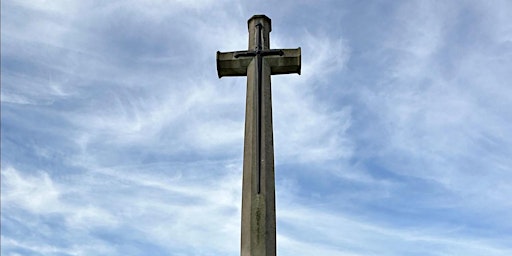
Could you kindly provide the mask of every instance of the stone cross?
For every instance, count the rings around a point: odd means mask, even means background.
[[[271,20],[264,15],[256,15],[248,20],[249,40],[248,51],[223,52],[217,52],[217,70],[219,78],[226,76],[247,76],[247,88],[243,170],[241,238],[241,256],[276,256],[276,226],[275,203],[274,159],[273,142],[272,112],[271,91],[271,75],[279,74],[300,73],[301,65],[301,49],[284,49],[270,50],[269,35],[271,28]]]

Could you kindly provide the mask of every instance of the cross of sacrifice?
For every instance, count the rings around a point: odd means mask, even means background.
[[[301,63],[301,49],[270,49],[269,36],[271,29],[271,21],[266,15],[255,15],[248,20],[249,40],[249,46],[247,51],[224,52],[217,52],[217,70],[219,78],[226,76],[247,76],[247,90],[243,166],[241,238],[241,256],[276,256],[276,229],[274,159],[271,90],[271,75],[296,73],[300,75]]]

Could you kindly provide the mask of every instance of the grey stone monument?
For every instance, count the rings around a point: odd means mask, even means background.
[[[226,76],[247,76],[247,90],[243,169],[242,202],[241,239],[241,256],[276,256],[276,226],[275,203],[274,159],[273,142],[272,112],[271,91],[271,75],[296,73],[300,74],[301,64],[301,49],[270,49],[269,36],[271,29],[271,21],[266,15],[256,15],[248,20],[249,40],[249,46],[247,51],[226,52],[217,52],[217,70],[219,78]]]

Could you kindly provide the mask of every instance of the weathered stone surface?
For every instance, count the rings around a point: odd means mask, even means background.
[[[300,73],[301,59],[301,48],[295,49],[269,50],[269,33],[271,29],[271,22],[269,18],[263,15],[255,15],[248,21],[249,35],[249,50],[223,53],[217,51],[217,69],[219,77],[228,76],[247,76],[247,89],[243,173],[242,209],[241,246],[241,256],[276,256],[276,251],[275,187],[272,112],[271,85],[271,74],[277,74]],[[261,28],[261,36],[258,40],[258,32]]]
[[[295,49],[282,49],[284,56],[268,56],[264,59],[271,68],[271,75],[286,74],[296,73],[300,75],[301,67],[301,48]],[[225,76],[246,76],[249,64],[252,60],[252,58],[234,58],[235,55],[247,51],[239,51],[235,52],[217,52],[217,70],[219,78]]]

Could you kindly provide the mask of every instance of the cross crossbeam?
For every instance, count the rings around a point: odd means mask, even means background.
[[[291,74],[296,73],[300,75],[301,69],[301,48],[297,48],[295,49],[280,49],[278,50],[284,53],[280,56],[265,56],[265,60],[271,69],[271,75]],[[242,54],[247,53],[247,51],[235,51],[233,52],[217,52],[217,70],[219,78],[227,76],[247,76],[247,67],[248,67],[253,58],[239,58],[245,56],[236,56]]]

